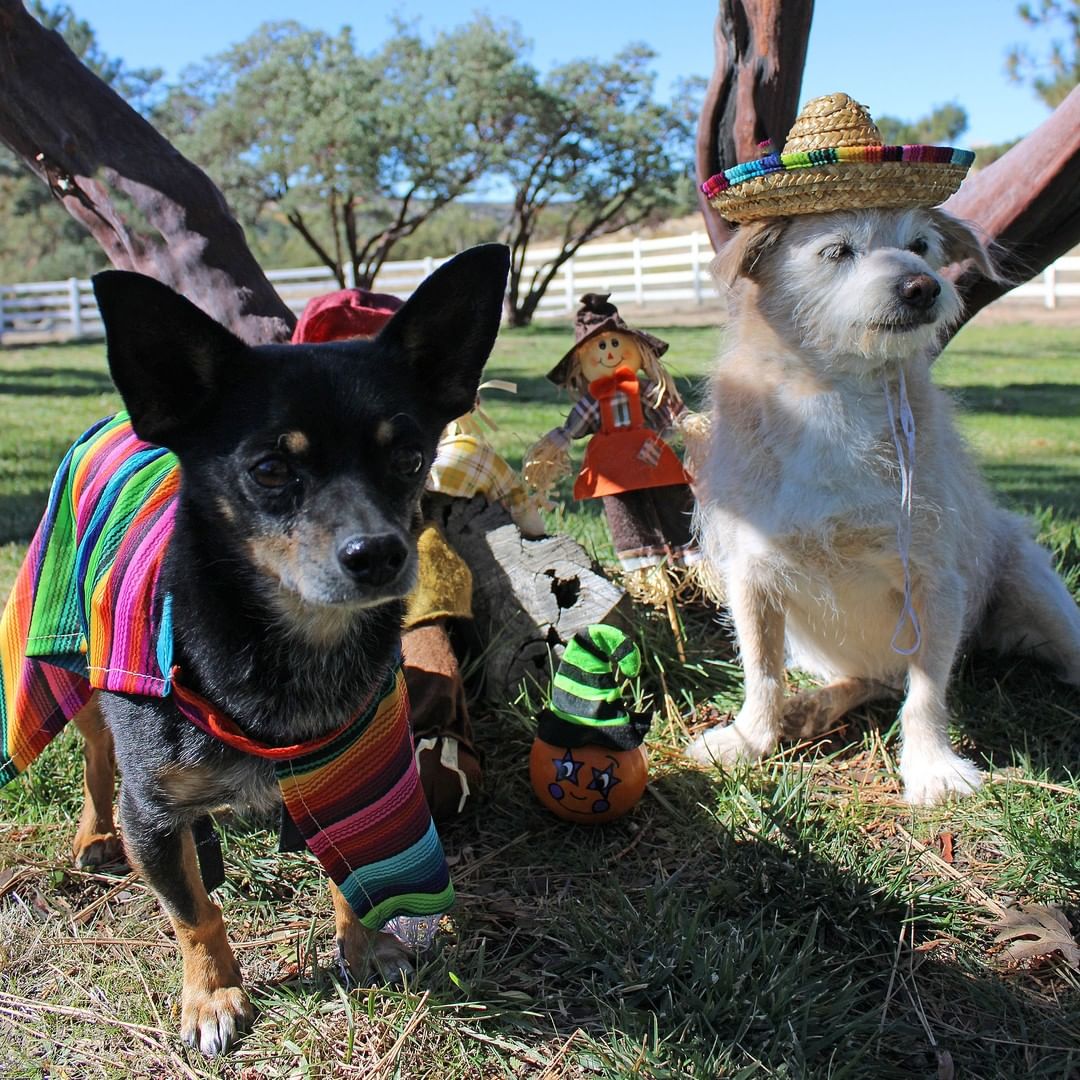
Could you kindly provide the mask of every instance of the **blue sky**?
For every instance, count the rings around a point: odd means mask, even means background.
[[[374,48],[389,32],[392,13],[416,20],[429,32],[465,22],[477,11],[515,20],[534,44],[533,59],[541,68],[581,56],[609,56],[629,41],[645,41],[659,53],[656,67],[664,93],[678,75],[710,75],[713,64],[712,28],[717,5],[709,0],[670,0],[666,3],[625,0],[607,5],[569,0],[507,0],[497,5],[451,0],[305,0],[186,0],[172,5],[141,0],[67,0],[95,29],[104,51],[136,67],[161,66],[172,79],[186,66],[243,38],[262,21],[292,18],[308,26],[332,30],[349,23],[361,48]],[[1026,134],[1049,114],[1029,89],[1008,83],[1004,71],[1006,50],[1017,41],[1035,46],[1048,38],[1026,28],[1016,15],[1017,0],[817,0],[803,84],[803,100],[840,89],[867,104],[873,113],[913,119],[951,100],[966,107],[971,121],[964,145],[996,142]]]

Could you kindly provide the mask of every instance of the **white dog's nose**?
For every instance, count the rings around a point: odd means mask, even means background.
[[[904,277],[898,284],[898,293],[903,303],[909,306],[919,309],[927,309],[935,302],[941,291],[941,285],[935,278],[927,274],[918,274]]]

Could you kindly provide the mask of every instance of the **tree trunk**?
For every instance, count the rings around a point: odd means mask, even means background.
[[[771,137],[779,149],[796,116],[814,0],[720,0],[714,33],[716,65],[705,95],[697,136],[697,175],[699,184],[723,169],[758,156],[757,145]],[[718,250],[729,237],[731,229],[698,192],[713,250]]]
[[[1080,87],[1075,88],[1046,121],[994,163],[967,178],[958,192],[944,204],[946,211],[972,222],[1001,246],[999,260],[1006,282],[991,281],[972,268],[957,268],[955,281],[964,301],[968,317],[1018,283],[1034,275],[1080,241]]]
[[[115,267],[143,272],[175,288],[251,344],[287,340],[296,318],[279,298],[248,249],[242,231],[215,185],[77,58],[58,33],[44,29],[24,8],[21,0],[0,0],[0,140],[46,183],[68,212],[89,230]]]

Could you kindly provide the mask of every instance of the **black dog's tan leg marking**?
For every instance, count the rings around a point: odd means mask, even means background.
[[[834,728],[848,712],[868,702],[899,693],[884,684],[873,680],[850,677],[840,679],[815,689],[798,693],[785,702],[783,713],[783,736],[787,739],[810,739],[819,737]]]
[[[384,979],[392,985],[399,985],[414,972],[409,950],[392,935],[369,930],[360,923],[353,910],[336,884],[330,881],[329,885],[334,908],[338,956],[344,978],[348,984],[364,978],[373,960]]]
[[[84,740],[84,802],[77,831],[73,840],[73,852],[76,864],[83,869],[123,860],[123,847],[116,833],[113,811],[116,765],[112,736],[103,718],[95,695],[72,719]]]
[[[163,825],[154,805],[142,803],[126,783],[121,790],[121,822],[130,864],[136,867],[157,895],[174,928],[183,959],[181,1035],[185,1042],[210,1056],[224,1052],[252,1020],[252,1008],[242,986],[241,971],[228,941],[220,908],[210,900],[202,881],[193,836],[189,826]]]
[[[208,1056],[226,1051],[238,1034],[248,1026],[252,1018],[252,1008],[242,986],[241,972],[228,940],[220,908],[211,901],[203,886],[192,834],[186,828],[182,835],[182,869],[184,884],[194,904],[193,918],[186,919],[169,912],[183,956],[184,977],[181,1022],[181,1035],[185,1042],[198,1047]]]

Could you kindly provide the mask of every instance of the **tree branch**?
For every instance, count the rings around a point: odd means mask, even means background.
[[[1001,266],[1007,282],[990,281],[970,266],[952,269],[969,317],[1020,281],[1028,279],[1080,241],[1080,87],[1075,88],[1047,120],[994,163],[967,178],[958,192],[943,205],[947,211],[976,225],[1002,247]]]
[[[794,120],[798,104],[814,0],[719,0],[719,11],[715,26],[715,68],[705,95],[698,131],[696,156],[698,184],[724,169],[757,156],[757,144],[767,138],[775,139],[778,150]],[[699,192],[699,199],[713,248],[717,251],[730,236],[730,228]]]
[[[286,219],[300,234],[320,259],[330,270],[341,288],[345,287],[344,277],[340,265],[312,234],[299,210],[286,210]]]
[[[0,0],[0,140],[46,183],[65,209],[93,235],[115,267],[143,272],[175,288],[251,344],[287,340],[296,318],[275,292],[248,249],[242,231],[217,188],[203,172],[177,152],[158,132],[78,60],[59,34],[44,29],[17,0]],[[141,233],[126,217],[120,206],[127,199],[151,229]]]

